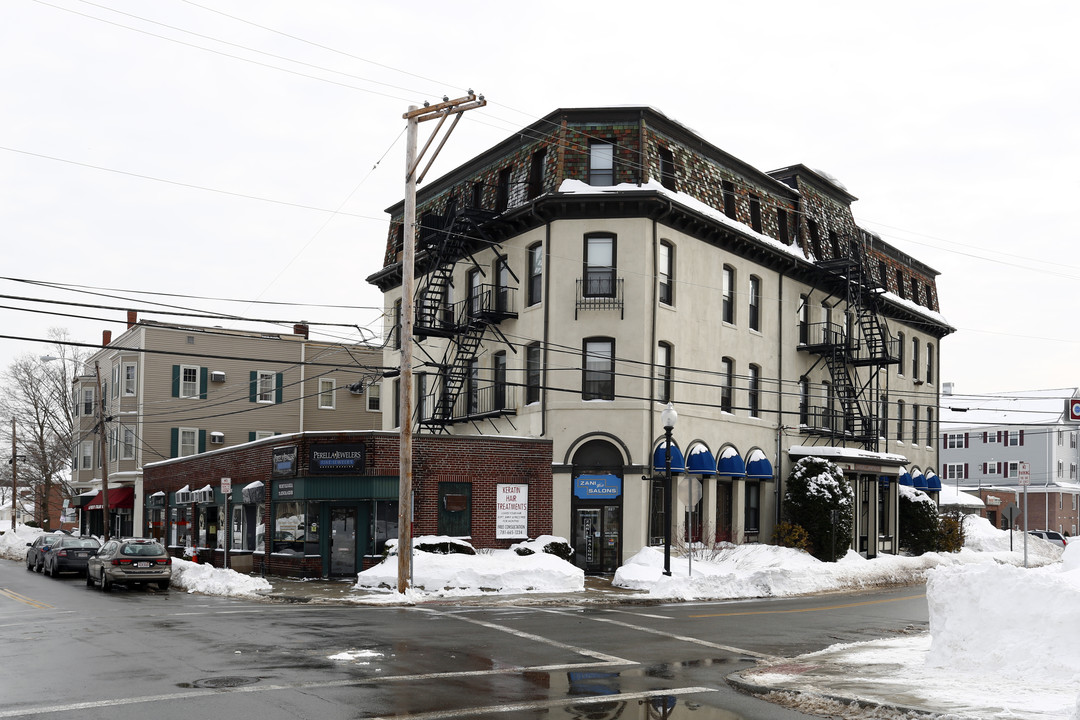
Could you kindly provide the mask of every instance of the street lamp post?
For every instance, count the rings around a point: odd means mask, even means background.
[[[672,483],[671,454],[672,432],[676,424],[678,415],[670,401],[661,413],[661,421],[665,431],[665,473],[664,496],[664,575],[671,576],[670,563],[672,508]]]

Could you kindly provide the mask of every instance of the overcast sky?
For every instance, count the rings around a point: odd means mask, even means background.
[[[760,170],[802,163],[836,176],[854,196],[856,221],[937,270],[941,312],[958,331],[941,344],[942,377],[962,393],[1077,386],[1075,289],[1080,285],[1080,260],[1073,197],[1077,184],[1080,84],[1075,44],[1080,11],[1074,2],[905,2],[819,2],[581,3],[281,1],[275,0],[0,0],[0,232],[4,277],[128,291],[91,295],[0,279],[0,294],[146,309],[156,302],[256,318],[356,324],[380,332],[381,295],[364,280],[381,266],[388,220],[383,210],[403,197],[405,109],[475,88],[490,104],[466,115],[429,175],[431,180],[558,107],[649,104]],[[0,297],[1,334],[44,339],[50,326],[67,327],[78,341],[99,342],[102,329],[123,330],[123,311],[42,305]],[[44,353],[40,343],[0,339],[0,366],[25,353]],[[130,291],[308,304],[285,306],[141,295]],[[360,339],[357,330],[326,328],[329,337]],[[90,320],[29,313],[27,308],[89,316]]]

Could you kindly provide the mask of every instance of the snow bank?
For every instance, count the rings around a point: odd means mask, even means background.
[[[237,572],[231,569],[219,568],[175,558],[173,562],[172,586],[186,590],[190,593],[196,592],[205,594],[235,597],[256,597],[270,591],[273,587],[265,578],[251,576]]]
[[[24,561],[26,557],[27,544],[32,542],[43,530],[26,526],[18,523],[14,532],[9,528],[5,528],[3,533],[0,537],[0,557],[12,560]]]
[[[551,542],[567,542],[562,538],[545,536],[521,545],[535,551],[530,555],[519,555],[512,550],[485,550],[475,555],[457,553],[443,554],[417,552],[412,555],[413,582],[411,590],[447,596],[494,592],[517,593],[541,592],[550,593],[577,592],[584,590],[584,571],[556,556],[542,551],[543,546]],[[382,563],[358,574],[357,589],[372,590],[391,590],[397,587],[397,555],[390,555]],[[460,544],[469,544],[457,539],[430,536],[414,538],[414,545],[451,541]]]
[[[927,589],[932,641],[927,663],[932,667],[955,669],[963,668],[965,672],[995,672],[1021,679],[1053,678],[1075,687],[1080,686],[1080,567],[1080,547],[1080,543],[1068,548],[1069,564],[1032,570],[1000,565],[972,565],[934,570],[929,575]]]

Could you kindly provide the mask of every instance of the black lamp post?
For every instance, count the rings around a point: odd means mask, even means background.
[[[672,485],[671,452],[672,432],[676,424],[678,415],[670,401],[661,413],[661,419],[665,432],[665,473],[664,496],[664,575],[671,576],[670,563],[672,508]]]

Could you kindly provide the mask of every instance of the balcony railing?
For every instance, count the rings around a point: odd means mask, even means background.
[[[448,418],[433,417],[439,402],[439,395],[435,393],[426,395],[421,410],[420,422],[427,424],[440,422],[448,424],[499,416],[516,414],[519,391],[517,386],[503,383],[499,384],[488,384],[473,386],[466,385],[456,400]]]
[[[591,272],[584,277],[577,280],[577,297],[575,309],[575,320],[580,310],[620,310],[620,318],[624,317],[624,282],[622,278],[615,277],[613,273],[608,271],[600,272]]]

